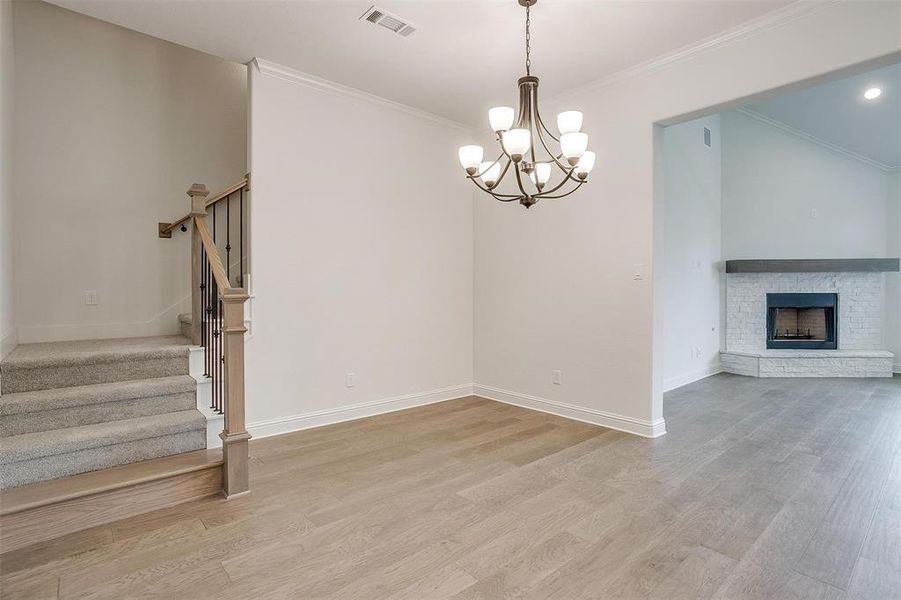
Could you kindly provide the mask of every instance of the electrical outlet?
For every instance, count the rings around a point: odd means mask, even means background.
[[[816,208],[814,208],[810,210],[810,218],[812,219],[816,219],[818,216],[818,212]]]
[[[85,305],[99,305],[97,290],[86,290],[84,293],[84,301]]]
[[[356,384],[356,378],[355,373],[347,373],[346,376],[346,387],[351,388],[355,386]]]
[[[646,274],[645,265],[643,264],[633,264],[633,274],[632,279],[635,281],[643,281],[646,277],[645,272]]]
[[[559,370],[553,370],[552,373],[552,383],[556,385],[562,385],[562,372]]]

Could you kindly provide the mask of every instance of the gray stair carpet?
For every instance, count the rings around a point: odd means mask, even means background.
[[[189,340],[183,336],[164,336],[158,337],[24,344],[17,346],[0,364],[0,393],[15,393],[37,390],[188,374]]]
[[[195,408],[196,381],[188,375],[176,376],[23,392],[0,395],[0,436],[8,436],[174,412]]]
[[[206,444],[206,419],[196,408],[196,382],[188,374],[189,340],[181,335],[159,337],[30,344],[18,345],[0,364],[0,488],[6,488],[204,448]]]
[[[198,410],[192,409],[171,413],[19,435],[0,438],[0,487],[6,488],[25,484],[203,448],[206,440],[206,419]]]

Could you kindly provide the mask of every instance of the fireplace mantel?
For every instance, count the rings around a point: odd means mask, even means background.
[[[813,273],[846,272],[898,272],[901,268],[901,260],[897,258],[859,258],[857,259],[752,259],[730,260],[725,261],[726,273]]]

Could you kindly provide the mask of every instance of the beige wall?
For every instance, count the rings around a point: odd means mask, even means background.
[[[901,6],[897,3],[841,3],[822,5],[792,21],[731,38],[729,42],[673,62],[551,100],[541,109],[550,115],[566,107],[583,110],[591,145],[599,157],[590,185],[564,201],[540,204],[528,212],[483,199],[476,203],[475,380],[480,384],[554,402],[549,407],[569,406],[638,431],[662,430],[663,347],[663,198],[662,189],[661,130],[655,123],[670,124],[679,118],[713,113],[753,95],[901,51],[898,28]],[[551,369],[563,370],[563,386],[552,385]],[[637,267],[645,275],[641,281],[633,278]]]
[[[450,124],[347,90],[337,92],[331,83],[312,83],[299,74],[274,64],[264,72],[251,65],[251,159],[253,195],[251,219],[253,290],[253,328],[247,342],[248,428],[256,437],[472,393],[472,198],[468,181],[461,174],[455,151],[471,134]],[[356,386],[346,387],[346,373],[355,373]]]
[[[177,233],[171,241],[156,238],[156,222],[174,219],[187,212],[188,202],[184,192],[193,181],[205,183],[214,190],[241,178],[246,170],[246,67],[39,2],[14,3],[16,103],[15,162],[17,317],[20,342],[170,333],[177,330],[176,314],[187,309],[189,252],[186,235]],[[84,291],[97,290],[99,305],[85,306]]]
[[[14,267],[14,238],[12,189],[13,109],[13,36],[12,3],[6,0],[0,0],[0,359],[16,344],[14,293],[15,286]]]

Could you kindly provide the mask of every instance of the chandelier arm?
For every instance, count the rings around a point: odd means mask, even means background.
[[[538,91],[536,88],[535,93],[535,97],[536,109],[535,107],[536,118],[541,127],[556,141],[559,143],[560,140],[547,128],[542,119],[540,113],[538,109]]]
[[[548,146],[539,129],[538,133],[538,137],[541,143],[545,150],[552,159],[556,164],[564,173],[568,173],[572,169],[564,165],[558,160],[561,155],[555,156]]]
[[[563,179],[562,179],[560,183],[554,187],[543,193],[547,194],[551,194],[557,191],[563,187],[568,181],[572,181],[578,184],[576,190],[582,182],[576,179],[571,176],[571,173],[574,167],[567,172],[567,176]]]
[[[499,162],[504,155],[502,152],[495,160],[491,162],[490,166],[480,173],[473,174],[473,175],[469,177],[482,177],[490,168],[490,167]],[[503,176],[502,174],[500,178],[499,176],[498,182]]]
[[[515,172],[518,186],[523,196],[527,197],[531,196],[524,188],[520,171],[519,164],[515,164]]]
[[[468,176],[478,188],[487,193],[498,199],[504,198],[515,199],[521,196],[518,194],[505,194],[497,193],[474,180],[472,176]]]
[[[544,199],[557,199],[566,197],[578,190],[585,182],[581,180],[578,185],[568,192],[558,195],[554,196],[546,195],[539,195],[535,198]]]

